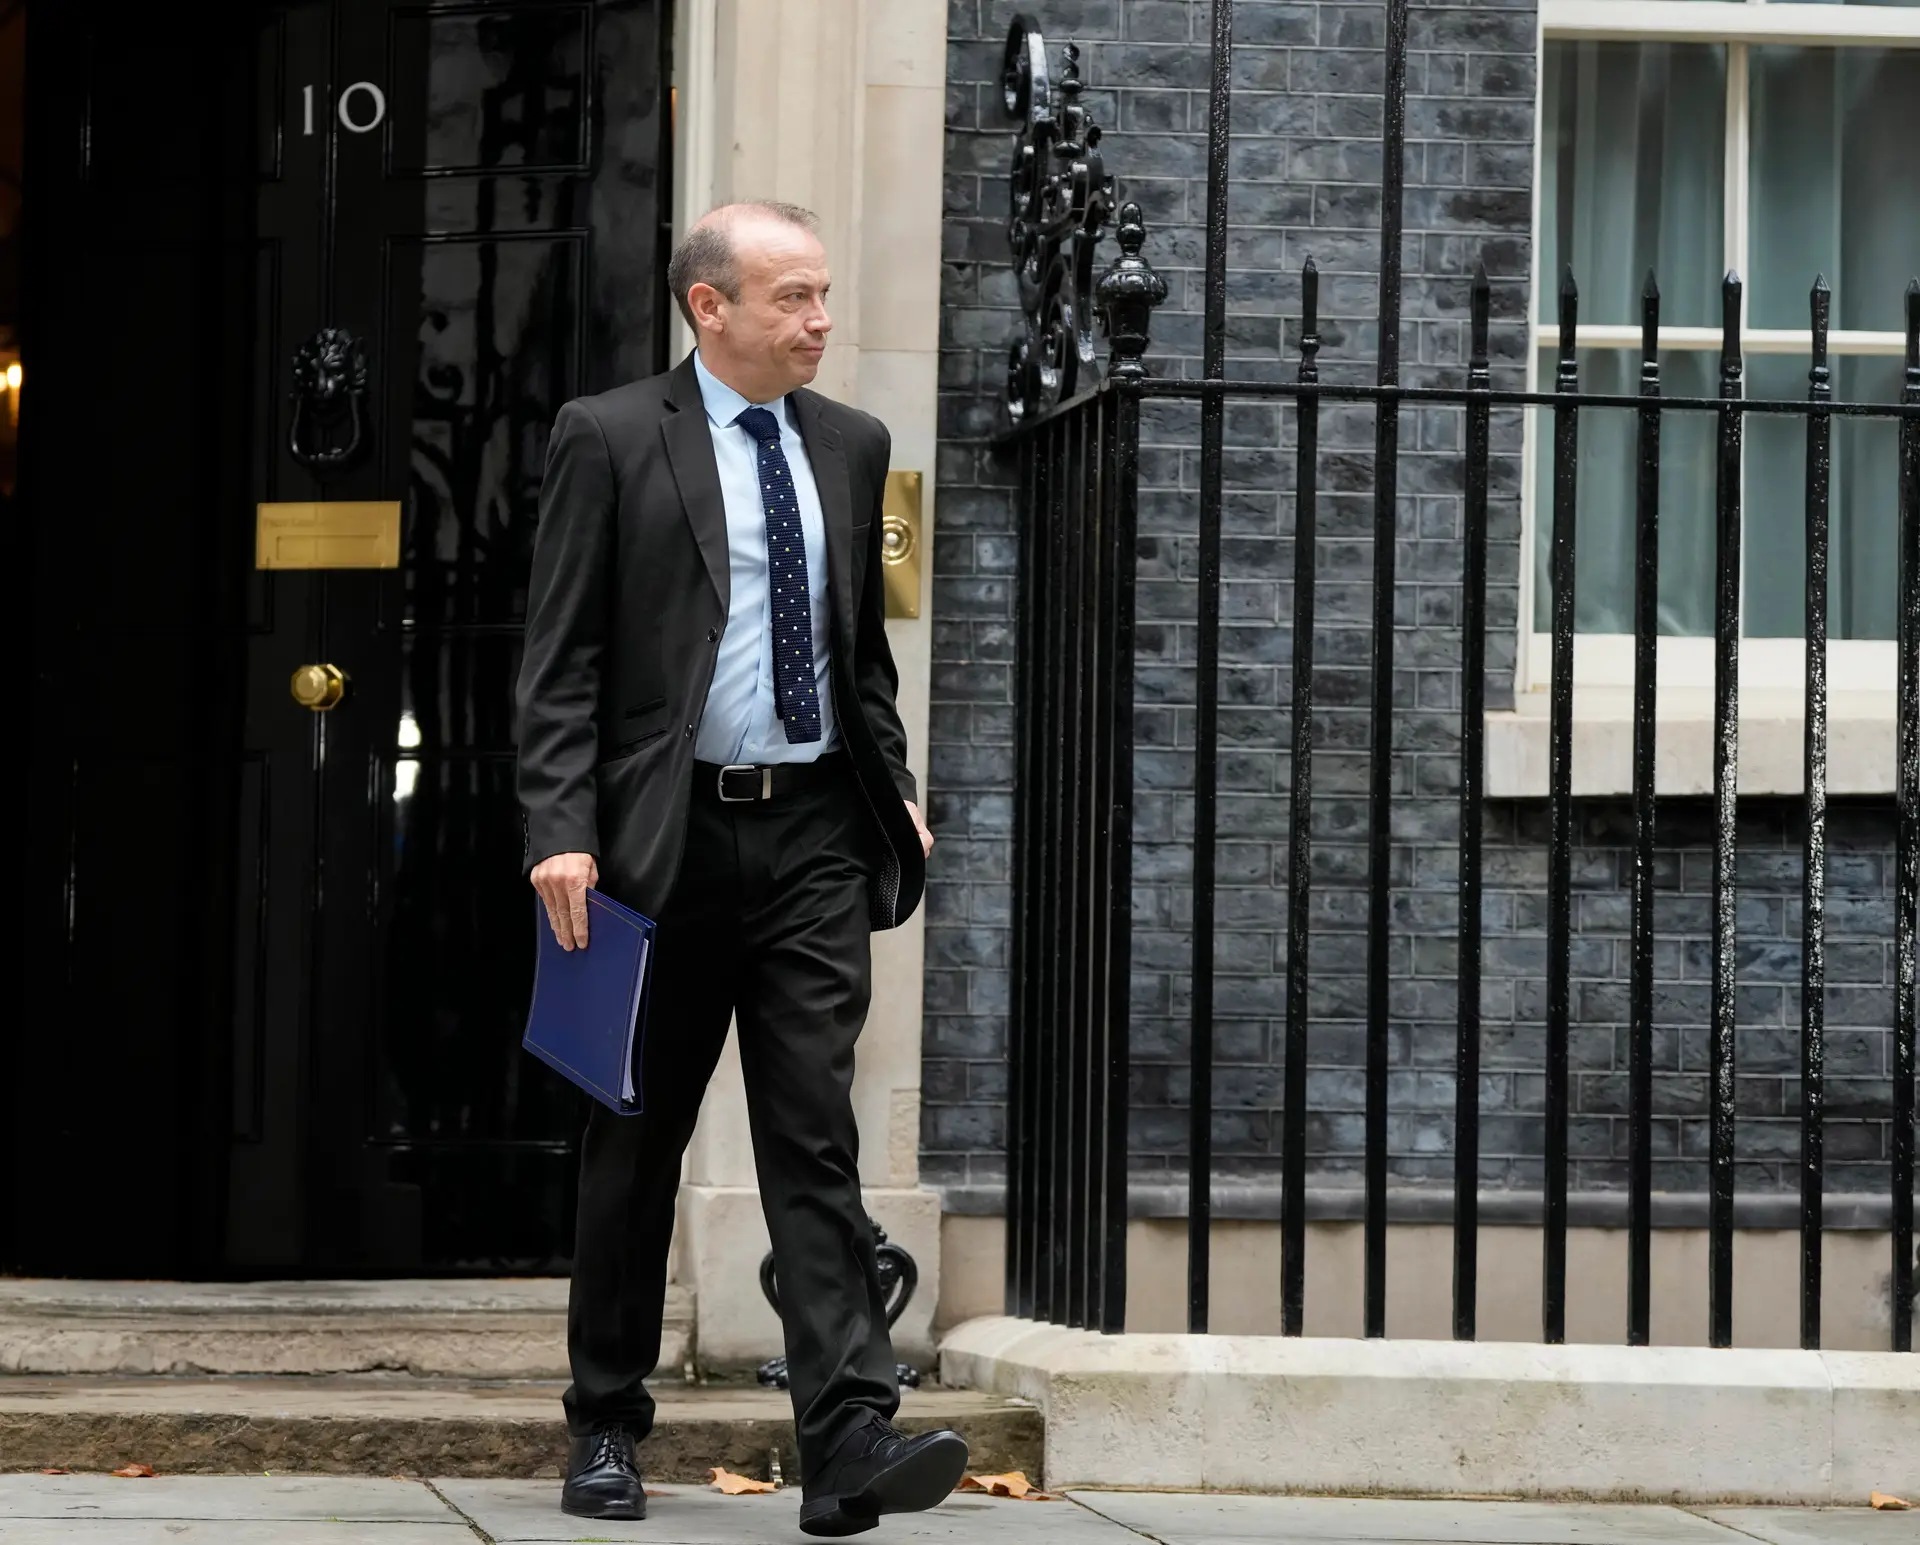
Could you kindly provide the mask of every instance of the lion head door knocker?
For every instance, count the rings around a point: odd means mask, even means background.
[[[884,1230],[876,1224],[874,1228],[877,1271],[889,1329],[898,1322],[918,1287],[918,1265],[904,1247],[888,1240]],[[790,1387],[786,1356],[778,1356],[763,1364],[757,1372],[758,1383],[770,1387],[784,1389]],[[777,1315],[780,1311],[779,1294],[773,1253],[769,1251],[761,1262],[759,1276],[763,1294]],[[896,1366],[896,1377],[903,1387],[918,1388],[923,1380],[920,1371],[904,1363]]]
[[[352,462],[362,450],[368,367],[362,343],[344,328],[322,328],[297,348],[293,356],[294,412],[288,440],[290,455],[303,466],[316,471],[340,470]]]

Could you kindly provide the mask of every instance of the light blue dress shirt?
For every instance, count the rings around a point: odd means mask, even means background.
[[[696,352],[695,369],[709,422],[725,510],[730,574],[730,604],[711,684],[695,742],[696,759],[721,764],[809,763],[840,744],[829,678],[828,570],[824,518],[814,474],[788,397],[756,405],[716,378]],[[776,713],[766,526],[758,473],[758,448],[752,436],[733,421],[750,406],[764,406],[781,425],[781,446],[791,470],[803,528],[811,614],[812,649],[822,725],[819,741],[790,745]]]

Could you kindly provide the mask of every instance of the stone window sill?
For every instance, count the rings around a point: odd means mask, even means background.
[[[1829,692],[1828,787],[1829,795],[1883,795],[1895,792],[1896,697],[1888,690],[1835,691]],[[1799,795],[1804,791],[1804,695],[1770,687],[1747,694],[1740,713],[1738,790],[1742,796]],[[1572,791],[1578,796],[1626,796],[1632,793],[1633,718],[1630,687],[1575,688]],[[1515,709],[1486,715],[1486,790],[1491,799],[1534,799],[1548,796],[1549,695],[1545,690],[1518,694]],[[1704,687],[1661,691],[1656,718],[1656,791],[1663,796],[1700,796],[1713,792],[1713,693]]]

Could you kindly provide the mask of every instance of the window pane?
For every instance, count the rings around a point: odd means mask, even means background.
[[[1892,421],[1834,418],[1829,496],[1829,636],[1833,639],[1892,639],[1895,635],[1897,583],[1897,433]],[[1744,630],[1749,637],[1804,637],[1806,420],[1754,413],[1747,417]],[[1840,400],[1898,402],[1902,362],[1892,357],[1854,357],[1835,360],[1834,388]],[[1809,361],[1803,356],[1750,356],[1747,362],[1747,392],[1754,398],[1804,398]]]
[[[1576,539],[1576,628],[1583,633],[1632,632],[1635,507],[1639,439],[1637,410],[1585,408],[1580,415]],[[1661,436],[1659,632],[1666,635],[1711,636],[1713,612],[1715,416],[1701,412],[1671,412],[1663,416]],[[1550,552],[1553,503],[1553,410],[1537,408],[1535,415],[1535,631],[1551,628]],[[1580,384],[1583,391],[1633,395],[1639,387],[1639,355],[1634,350],[1581,350]],[[1660,358],[1665,394],[1676,397],[1709,397],[1717,394],[1717,355],[1701,351],[1663,351]],[[1538,380],[1550,390],[1556,361],[1551,352],[1542,350]]]
[[[1719,45],[1551,41],[1545,44],[1542,117],[1542,219],[1539,317],[1558,321],[1557,291],[1562,265],[1571,262],[1579,287],[1583,322],[1636,323],[1646,270],[1656,269],[1663,293],[1663,319],[1669,324],[1710,325],[1718,320],[1718,285],[1724,270],[1725,49]]]
[[[1920,49],[1763,47],[1751,50],[1752,137],[1750,238],[1752,261],[1749,325],[1765,328],[1808,327],[1808,293],[1816,273],[1824,273],[1835,290],[1833,323],[1838,328],[1895,331],[1903,328],[1902,299],[1906,283],[1920,267],[1920,176],[1915,147],[1920,144]]]

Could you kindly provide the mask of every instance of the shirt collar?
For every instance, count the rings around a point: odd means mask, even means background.
[[[706,412],[713,425],[730,428],[743,410],[754,405],[739,392],[710,372],[697,348],[694,354],[694,367]],[[792,423],[786,395],[762,405],[773,412],[783,429],[791,429]]]

